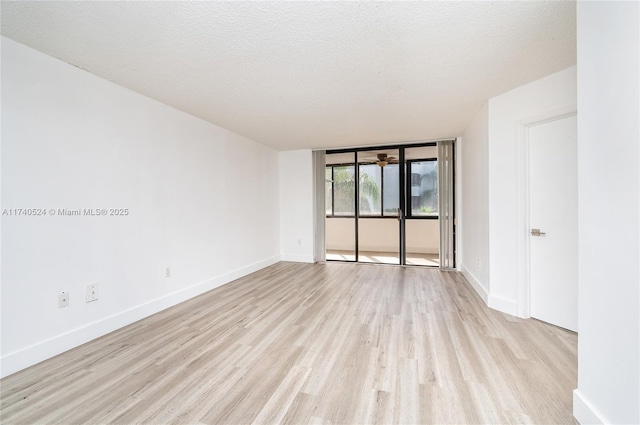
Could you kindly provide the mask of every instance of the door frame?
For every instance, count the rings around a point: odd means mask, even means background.
[[[530,318],[530,301],[531,287],[530,274],[531,270],[529,241],[530,221],[529,213],[530,209],[529,147],[530,146],[529,129],[534,126],[577,115],[577,104],[557,109],[544,114],[529,117],[518,122],[517,156],[518,174],[517,178],[518,194],[518,218],[519,228],[518,237],[516,242],[517,248],[518,268],[519,272],[517,278],[518,285],[517,306],[517,315],[521,318]]]

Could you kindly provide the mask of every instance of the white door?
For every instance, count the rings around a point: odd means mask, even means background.
[[[577,332],[578,328],[578,275],[577,144],[577,121],[575,115],[529,127],[530,234],[530,313],[532,317]]]

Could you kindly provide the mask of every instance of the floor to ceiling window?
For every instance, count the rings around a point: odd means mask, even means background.
[[[440,196],[438,153],[437,142],[422,144],[374,148],[348,149],[327,151],[325,157],[325,243],[327,260],[350,261],[432,266],[441,266]],[[446,264],[453,264],[449,258]]]

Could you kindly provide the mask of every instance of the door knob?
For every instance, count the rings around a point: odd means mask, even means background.
[[[532,229],[531,230],[531,235],[534,236],[543,236],[547,234],[545,232],[541,232],[540,229],[534,228]]]

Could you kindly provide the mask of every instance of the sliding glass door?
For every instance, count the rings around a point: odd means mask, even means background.
[[[358,230],[358,261],[363,262],[393,264],[401,264],[400,253],[400,228],[398,220],[399,196],[400,190],[398,149],[362,151],[357,152],[359,181]]]
[[[438,162],[436,145],[405,148],[405,159],[407,174],[405,191],[407,207],[405,217],[405,242],[406,250],[405,265],[439,266],[440,231],[439,231]]]
[[[445,263],[447,268],[453,267],[454,263],[453,179],[452,141],[444,151],[436,142],[414,145],[352,149],[328,151],[325,157],[325,197],[326,259],[331,260],[443,267],[443,246],[446,250]],[[440,220],[443,206],[446,211],[446,222]],[[443,234],[446,238],[443,244]]]
[[[355,213],[356,209],[356,177],[355,152],[345,152],[341,153],[326,153],[325,158],[326,163],[325,170],[325,203],[326,209],[325,232],[326,260],[358,261],[357,254],[356,238],[357,234]]]

